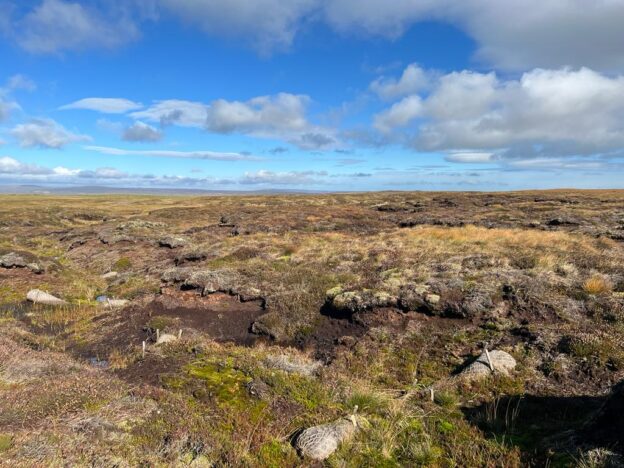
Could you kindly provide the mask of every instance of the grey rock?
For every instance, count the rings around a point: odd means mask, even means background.
[[[21,256],[13,252],[12,252],[0,257],[0,266],[4,268],[26,268],[27,264],[26,260]]]

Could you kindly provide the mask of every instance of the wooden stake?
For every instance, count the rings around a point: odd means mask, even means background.
[[[158,328],[156,331],[156,335],[157,339],[156,341],[158,342],[160,337],[160,331]]]
[[[435,399],[435,397],[434,388],[432,387],[430,387],[430,398],[433,403]]]
[[[145,359],[146,347],[146,343],[144,340],[142,343],[142,358]]]
[[[182,333],[182,329],[180,329],[178,335],[178,339],[181,339]]]
[[[494,372],[494,367],[490,358],[489,352],[486,347],[485,349],[485,353],[488,364],[489,367],[492,372]]]

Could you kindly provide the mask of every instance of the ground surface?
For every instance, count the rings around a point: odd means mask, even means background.
[[[617,466],[624,451],[624,427],[617,415],[624,402],[624,298],[624,191],[550,191],[507,193],[387,193],[342,195],[193,197],[106,196],[0,196],[0,257],[8,264],[0,268],[0,466],[522,466]],[[301,429],[351,415],[356,405],[359,424],[355,436],[322,463],[300,457],[292,445]],[[508,352],[518,363],[509,374],[497,371],[474,380],[460,373],[486,349]],[[68,301],[63,307],[26,303],[26,293],[35,287]],[[124,307],[108,308],[99,296],[130,301]]]

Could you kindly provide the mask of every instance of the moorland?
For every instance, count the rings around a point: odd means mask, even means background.
[[[624,452],[624,196],[624,191],[559,190],[499,193],[401,192],[346,194],[191,196],[102,195],[0,195],[0,464],[8,466],[442,466],[620,466]],[[298,442],[305,430],[319,425],[338,440],[322,462]],[[45,293],[59,300],[48,305]]]

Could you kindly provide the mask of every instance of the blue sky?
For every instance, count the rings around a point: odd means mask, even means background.
[[[595,188],[624,186],[624,55],[623,42],[624,0],[606,0],[590,5],[580,0],[436,0],[253,0],[74,0],[9,1],[0,0],[0,184],[91,185],[249,190],[269,189],[314,190],[498,190],[568,187]]]

